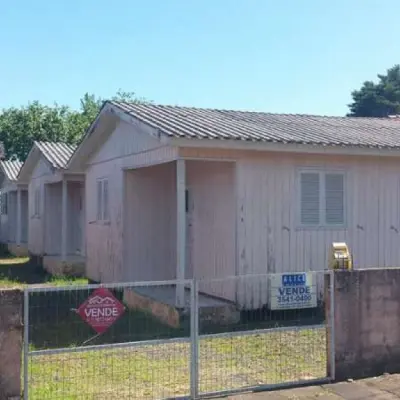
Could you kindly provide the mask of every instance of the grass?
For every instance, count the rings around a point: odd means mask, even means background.
[[[23,288],[29,285],[40,284],[45,284],[51,286],[61,286],[73,284],[86,284],[88,283],[87,279],[70,277],[55,277],[50,275],[39,266],[33,264],[28,257],[15,257],[3,250],[0,254],[0,288]]]
[[[138,399],[171,398],[188,395],[190,388],[190,344],[186,343],[148,345],[127,349],[114,349],[55,355],[31,357],[30,366],[30,399],[60,399],[71,400],[87,398],[96,399]],[[200,376],[199,384],[201,393],[241,388],[261,384],[271,384],[304,379],[320,378],[326,376],[325,331],[308,329],[289,332],[275,332],[257,335],[201,339],[199,368]]]

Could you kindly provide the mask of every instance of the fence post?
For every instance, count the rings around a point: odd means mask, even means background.
[[[24,305],[23,309],[24,321],[23,349],[23,392],[24,400],[28,400],[29,394],[29,381],[28,376],[29,370],[28,366],[29,360],[28,354],[29,350],[29,293],[26,288],[24,291]]]
[[[197,282],[194,278],[191,282],[191,346],[190,369],[190,395],[193,400],[198,398],[199,384],[199,319],[198,296],[198,286]]]

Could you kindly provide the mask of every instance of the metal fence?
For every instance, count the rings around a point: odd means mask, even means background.
[[[195,398],[265,388],[283,387],[295,383],[328,381],[332,376],[327,373],[328,351],[333,351],[332,346],[328,346],[327,332],[332,335],[332,310],[326,315],[323,300],[332,293],[333,280],[326,279],[330,272],[322,271],[306,275],[309,282],[293,282],[287,288],[279,283],[284,277],[272,275],[246,276],[185,282],[185,305],[180,308],[175,307],[175,296],[177,281],[30,288],[25,291],[24,374],[24,399],[146,399]],[[300,303],[309,300],[312,307],[298,309]],[[275,304],[279,299],[288,304]]]

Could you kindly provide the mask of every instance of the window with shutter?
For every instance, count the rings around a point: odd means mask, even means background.
[[[329,172],[312,170],[310,171],[302,171],[300,174],[300,222],[301,226],[307,227],[341,226],[345,224],[345,183],[344,174],[340,172]]]
[[[325,221],[327,225],[339,225],[344,224],[344,178],[343,174],[326,173],[325,176]]]
[[[319,173],[309,172],[302,172],[301,175],[300,183],[301,201],[300,207],[301,209],[300,213],[301,225],[319,225],[320,221],[320,177]]]

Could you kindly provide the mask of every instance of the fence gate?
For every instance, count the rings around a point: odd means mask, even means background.
[[[332,327],[333,305],[329,311],[325,304],[332,304],[333,286],[332,271],[320,271],[320,272],[276,274],[236,277],[203,281],[198,282],[199,298],[199,356],[198,375],[199,393],[204,396],[221,395],[238,392],[286,387],[301,383],[317,383],[328,382],[334,375],[333,352],[333,332]],[[205,303],[206,297],[202,298],[202,294],[209,295],[208,301],[214,299],[213,312],[208,312],[206,307],[202,307]],[[231,293],[235,293],[234,303]]]
[[[122,284],[30,288],[25,291],[24,374],[24,399],[34,400],[57,399],[151,399],[189,397],[191,390],[191,339],[192,309],[194,294],[191,281],[185,282],[185,305],[179,316],[167,303],[175,300],[175,282],[149,282]],[[163,304],[152,300],[162,298]]]
[[[334,377],[333,330],[333,279],[330,271],[307,273],[274,274],[257,276],[242,276],[219,279],[181,282],[180,309],[175,307],[177,281],[29,288],[25,291],[24,336],[24,400],[58,399],[148,399],[195,398],[253,390],[284,387],[300,383],[323,383]],[[332,307],[327,311],[325,305],[327,298]]]

